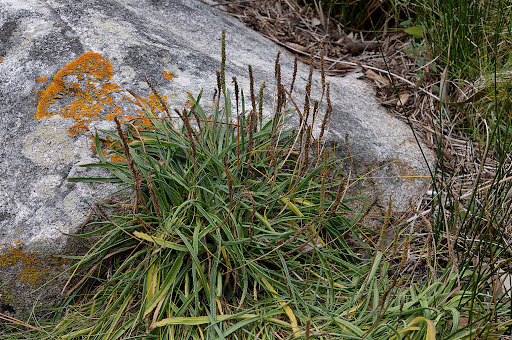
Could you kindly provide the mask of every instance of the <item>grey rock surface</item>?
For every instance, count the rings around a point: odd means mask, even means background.
[[[89,132],[69,135],[74,120],[56,114],[48,118],[36,119],[38,92],[47,89],[57,72],[86,52],[95,52],[110,60],[113,68],[112,82],[147,98],[151,92],[144,80],[146,75],[160,92],[168,97],[171,105],[182,108],[189,92],[196,95],[204,88],[203,103],[211,100],[216,84],[215,69],[220,69],[221,53],[221,31],[226,30],[227,56],[226,75],[236,75],[245,93],[249,93],[248,65],[252,64],[257,88],[264,81],[271,90],[274,83],[274,63],[279,47],[229,16],[197,0],[156,1],[152,0],[44,0],[0,0],[0,132],[0,242],[5,249],[19,240],[24,251],[51,255],[65,250],[68,244],[62,233],[73,233],[84,223],[94,203],[115,190],[114,186],[67,183],[66,178],[95,174],[77,165],[96,161],[88,137],[95,128],[113,128],[113,123],[100,120],[89,125]],[[350,149],[358,175],[363,175],[374,169],[368,176],[372,178],[366,194],[393,199],[395,210],[407,209],[410,199],[414,199],[429,182],[429,173],[409,127],[389,115],[376,101],[373,89],[353,75],[343,78],[330,78],[333,115],[328,137],[333,143],[344,144],[345,133],[349,133]],[[281,58],[284,85],[290,84],[293,67],[293,57],[284,51]],[[303,92],[309,68],[300,64],[296,88]],[[313,100],[320,97],[321,81],[316,73],[313,84]],[[178,76],[172,82],[164,77],[163,70]],[[423,147],[429,161],[433,160],[432,152]],[[339,148],[341,157],[345,149],[341,144]],[[267,108],[272,106],[269,93]]]

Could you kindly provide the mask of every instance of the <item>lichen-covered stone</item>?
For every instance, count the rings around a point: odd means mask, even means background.
[[[77,166],[97,160],[89,138],[95,129],[111,128],[114,116],[135,115],[125,89],[134,91],[153,105],[159,105],[145,81],[146,76],[173,107],[182,108],[186,106],[187,92],[197,95],[204,87],[202,103],[208,106],[216,85],[215,69],[220,69],[221,53],[221,31],[226,30],[227,55],[226,74],[236,76],[245,93],[249,94],[248,64],[253,66],[257,89],[264,80],[270,90],[274,81],[274,63],[279,47],[260,35],[251,31],[236,20],[197,0],[156,1],[88,0],[81,1],[33,0],[0,0],[0,245],[4,255],[17,249],[25,254],[48,256],[69,250],[68,238],[62,233],[75,233],[85,221],[94,203],[115,190],[115,186],[104,184],[68,183],[67,177],[92,176],[101,172]],[[342,145],[347,132],[356,170],[360,176],[376,168],[369,176],[374,178],[373,185],[365,192],[385,199],[392,197],[395,209],[405,209],[428,182],[429,174],[409,127],[388,115],[376,102],[373,91],[353,75],[345,78],[330,78],[333,113],[328,138],[339,145],[340,155],[346,150]],[[8,294],[0,293],[0,300],[8,295],[14,301],[18,292],[4,283],[18,276],[0,265],[0,280]],[[290,85],[294,58],[284,52],[281,58],[284,85]],[[308,72],[308,66],[300,65],[296,93],[303,91]],[[319,99],[321,85],[320,76],[314,75],[312,99]],[[271,95],[266,94],[266,110],[272,106]],[[424,148],[429,162],[434,157]],[[23,270],[18,262],[13,267]],[[318,134],[318,122],[314,128]]]

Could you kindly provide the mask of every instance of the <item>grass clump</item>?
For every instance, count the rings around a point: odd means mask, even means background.
[[[142,131],[134,124],[117,125],[117,133],[105,132],[111,140],[111,158],[98,151],[100,163],[88,165],[106,168],[115,175],[110,178],[81,178],[74,181],[104,181],[117,182],[133,192],[132,201],[122,205],[130,211],[123,215],[108,215],[108,209],[97,207],[105,221],[96,223],[97,230],[83,237],[99,237],[98,243],[75,267],[79,280],[67,293],[66,300],[50,322],[30,331],[13,324],[1,325],[11,339],[53,338],[70,339],[209,339],[340,338],[363,339],[460,339],[499,336],[510,331],[510,291],[501,287],[510,277],[510,248],[507,234],[510,228],[510,168],[507,154],[510,150],[506,95],[484,72],[470,73],[484,88],[480,102],[470,100],[455,106],[449,101],[431,103],[433,120],[441,136],[436,150],[443,150],[466,128],[490,126],[488,142],[481,147],[482,153],[499,155],[491,179],[483,162],[476,165],[476,182],[459,182],[440,151],[430,214],[419,214],[413,222],[391,219],[391,210],[384,224],[396,233],[395,241],[384,240],[384,232],[366,229],[362,222],[366,211],[351,211],[350,198],[344,195],[346,181],[336,160],[310,132],[320,104],[311,99],[310,84],[306,87],[306,102],[302,111],[294,104],[299,123],[296,127],[289,119],[293,113],[286,108],[292,92],[281,83],[279,58],[276,62],[276,105],[269,121],[263,121],[263,84],[258,94],[249,68],[251,84],[247,110],[245,97],[234,77],[232,93],[228,88],[224,71],[225,57],[224,51],[212,108],[204,108],[199,97],[190,96],[190,110],[170,110],[154,88],[153,96],[160,101],[160,112],[133,93],[152,124]],[[440,45],[437,70],[443,70],[442,60],[451,60],[447,78],[453,83],[455,74],[464,74],[469,53],[462,47],[448,56],[452,39]],[[436,28],[443,37],[432,34],[434,21],[418,18],[432,43],[449,37],[446,24]],[[327,100],[326,118],[330,115],[329,86],[324,84],[321,97]],[[436,13],[438,6],[429,3],[416,13]],[[472,105],[472,115],[460,116],[460,105]],[[481,108],[489,102],[495,111],[488,117]],[[96,150],[101,150],[101,141],[95,137]],[[329,124],[323,120],[321,137]],[[463,31],[451,30],[452,37]],[[456,121],[466,122],[454,127]]]
[[[293,112],[285,109],[291,92],[281,84],[279,57],[276,61],[276,107],[270,120],[264,122],[253,84],[250,89],[251,109],[245,110],[245,97],[234,78],[234,110],[222,67],[219,73],[217,91],[210,114],[200,104],[201,94],[196,98],[190,95],[191,110],[171,111],[162,103],[159,115],[141,98],[132,93],[152,122],[152,128],[141,130],[136,125],[116,123],[117,133],[104,131],[112,141],[109,152],[117,156],[113,158],[98,151],[100,162],[86,166],[107,168],[114,176],[106,178],[76,178],[71,181],[117,182],[132,192],[132,200],[122,205],[128,210],[125,214],[111,215],[105,207],[97,206],[104,222],[95,222],[96,230],[80,237],[98,237],[98,242],[74,267],[78,281],[66,293],[67,298],[49,322],[35,327],[21,322],[2,325],[1,331],[12,339],[40,338],[45,339],[173,339],[376,338],[432,338],[440,326],[446,333],[468,336],[468,330],[461,330],[456,306],[466,308],[472,302],[460,294],[457,275],[448,272],[442,281],[424,281],[419,284],[402,275],[407,265],[407,256],[379,246],[384,244],[376,231],[364,228],[360,223],[365,211],[350,211],[350,199],[344,195],[346,177],[339,171],[339,163],[311,132],[320,103],[312,99],[310,79],[303,113],[294,104],[299,123],[296,127],[288,119]],[[321,96],[328,101],[320,135],[324,135],[331,109],[329,84],[324,85]],[[373,250],[363,242],[377,240]],[[96,134],[95,147],[101,151],[101,142]],[[158,99],[158,93],[148,81]]]
[[[163,111],[158,114],[141,98],[132,93],[152,122],[152,128],[143,130],[128,124],[124,126],[116,119],[117,133],[104,131],[113,143],[110,153],[125,159],[116,163],[101,152],[101,142],[96,134],[95,145],[101,162],[87,165],[109,169],[114,178],[75,178],[70,181],[116,182],[133,192],[128,214],[111,217],[103,207],[97,207],[106,220],[98,224],[98,230],[80,237],[102,235],[97,244],[74,268],[84,270],[82,278],[70,291],[66,301],[55,317],[57,325],[47,332],[64,339],[73,338],[116,339],[141,336],[147,338],[247,338],[302,337],[335,322],[331,319],[339,305],[350,301],[349,292],[366,272],[364,268],[372,263],[360,259],[348,243],[360,238],[355,229],[358,218],[351,214],[344,197],[345,181],[338,169],[338,162],[312,136],[311,122],[317,113],[318,102],[311,114],[300,114],[300,126],[291,129],[288,121],[291,111],[285,109],[287,91],[281,82],[279,56],[276,62],[277,105],[272,118],[264,122],[261,107],[263,85],[259,97],[255,94],[250,67],[252,109],[246,110],[245,97],[234,78],[236,111],[232,106],[231,94],[225,83],[224,56],[211,114],[200,105],[201,94],[196,98],[190,95],[191,109],[169,111],[162,102]],[[339,335],[354,333],[349,328],[338,326]],[[330,109],[328,84],[326,98]],[[148,81],[155,95],[161,97]]]
[[[490,137],[488,132],[498,125],[501,130],[510,123],[510,75],[512,42],[510,13],[512,5],[505,1],[479,0],[481,1],[444,1],[414,2],[417,15],[416,21],[424,28],[427,45],[424,54],[428,57],[431,68],[441,74],[444,80],[434,85],[434,90],[440,91],[440,98],[449,104],[448,114],[438,118],[439,123],[476,140],[481,140]],[[493,139],[488,141],[500,148],[504,136],[509,144],[511,140],[502,133],[493,134]]]

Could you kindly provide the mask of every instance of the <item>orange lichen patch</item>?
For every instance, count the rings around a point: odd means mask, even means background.
[[[114,162],[126,162],[126,159],[125,158],[120,156],[116,154],[111,156],[111,161]]]
[[[151,93],[153,94],[150,94],[146,101],[149,106],[155,111],[155,109],[160,111],[164,111],[164,109],[160,102],[155,94]],[[171,111],[171,107],[167,104],[167,96],[165,96],[159,95],[162,100],[166,106],[167,110]]]
[[[154,115],[156,111],[165,111],[159,100],[157,96],[153,93],[147,98],[140,97],[138,98],[148,105]],[[149,118],[140,108],[135,108],[127,111],[131,111],[135,113],[135,116],[127,116],[131,119],[138,119],[145,118],[143,119]],[[164,95],[158,95],[165,104],[167,110],[171,110],[171,106],[167,103],[168,97]],[[134,107],[142,107],[138,101],[131,98],[127,98],[122,100],[128,100],[130,104],[134,105]]]
[[[127,115],[126,118],[130,120],[134,127],[135,127],[139,130],[149,130],[154,128],[154,124],[144,111],[135,107],[132,111],[135,115]],[[156,95],[152,93],[148,98],[139,98],[147,103],[151,111],[154,115],[159,116],[158,111],[163,112],[165,111],[160,101]],[[160,98],[164,103],[166,107],[167,111],[171,112],[171,107],[167,102],[168,98],[164,95],[159,95]],[[136,106],[141,106],[137,101],[130,99],[130,103]]]
[[[39,90],[36,94],[36,98],[38,102],[42,96],[43,95],[45,91],[44,90]]]
[[[110,160],[116,162],[126,161],[124,158],[116,154],[107,152],[107,151],[103,149],[113,150],[117,150],[122,149],[122,147],[119,141],[113,141],[108,137],[104,140],[100,140],[100,144],[102,149],[101,151],[102,153],[105,157],[109,157],[110,155]],[[89,139],[91,139],[91,148],[93,152],[97,154],[98,150],[96,149],[93,136],[89,136]]]
[[[113,75],[113,68],[109,60],[97,53],[87,52],[68,64],[54,76],[53,81],[47,88],[39,100],[36,115],[36,119],[47,118],[57,114],[65,118],[70,118],[74,120],[74,124],[69,131],[71,135],[87,132],[91,121],[99,119],[107,119],[111,120],[115,117],[123,117],[122,108],[116,104],[115,95],[120,95],[123,91],[121,87],[116,84],[110,82]]]
[[[142,112],[137,112],[141,114],[140,115],[132,117],[131,116],[131,121],[134,127],[138,129],[139,131],[142,130],[150,130],[154,129],[154,125],[150,118],[143,115]]]
[[[194,105],[192,101],[191,100],[187,100],[186,102],[185,100],[185,104],[190,106],[192,107]],[[189,92],[187,92],[187,95],[189,96],[193,95]]]
[[[35,284],[40,283],[47,275],[49,270],[43,266],[43,262],[37,253],[32,253],[28,254],[19,249],[14,247],[11,245],[8,251],[0,256],[0,268],[6,268],[21,264],[22,269],[16,276],[21,282]]]
[[[113,68],[109,60],[97,53],[88,52],[69,63],[61,70],[56,73],[51,84],[45,90],[38,94],[38,104],[36,114],[36,119],[47,118],[57,114],[64,118],[71,118],[74,122],[69,132],[72,136],[88,132],[90,124],[95,120],[103,119],[108,120],[114,120],[117,116],[122,121],[129,121],[130,127],[139,130],[153,129],[154,125],[147,113],[136,107],[132,109],[123,109],[119,103],[126,101],[140,107],[140,103],[125,95],[125,91],[118,85],[112,82]],[[146,99],[142,98],[154,115],[159,116],[155,111],[171,110],[166,96],[159,96],[166,105],[165,109],[156,94],[152,94]],[[107,140],[101,142],[102,153],[106,156],[110,155],[112,161],[125,161],[118,153],[112,152],[120,148],[120,143]],[[175,76],[170,73],[163,71],[167,79],[172,80]],[[96,153],[93,137],[89,136],[92,140],[91,147]],[[43,77],[39,77],[35,80],[40,81]]]
[[[5,58],[4,57],[0,57],[0,62],[3,62]]]
[[[44,76],[38,76],[36,77],[36,81],[40,83],[44,82],[48,80],[46,75]]]
[[[36,94],[35,98],[35,102],[34,100],[30,103],[33,105],[37,105],[37,104],[43,95],[45,91],[44,89],[39,89]],[[46,76],[42,77],[39,76],[35,78],[37,83],[42,83],[48,80]]]
[[[167,79],[171,81],[175,78],[178,77],[170,72],[166,72],[164,69],[163,72],[163,76]]]

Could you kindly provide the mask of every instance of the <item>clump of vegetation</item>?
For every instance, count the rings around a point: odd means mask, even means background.
[[[469,314],[461,318],[476,337],[492,337],[493,332],[510,335],[512,270],[510,266],[511,200],[512,177],[510,155],[512,149],[511,126],[512,109],[510,71],[512,32],[510,16],[511,2],[482,0],[474,1],[382,1],[380,8],[392,3],[392,10],[387,12],[386,18],[397,18],[393,13],[409,13],[407,20],[397,22],[404,27],[414,25],[404,31],[416,36],[407,53],[414,52],[419,78],[412,79],[415,83],[438,95],[419,95],[413,112],[403,112],[404,116],[423,118],[423,125],[428,128],[427,136],[437,152],[438,160],[434,173],[433,198],[429,207],[424,207],[427,218],[422,221],[431,234],[426,243],[432,241],[426,260],[440,271],[454,271],[461,276],[462,297],[470,296],[473,301],[485,301],[485,304],[474,303]],[[359,28],[352,19],[336,16],[347,12],[333,12],[331,8],[356,10],[361,1],[312,1],[307,1],[320,12],[329,13],[347,27]],[[370,29],[377,35],[388,32],[373,17]],[[370,1],[364,15],[371,12],[374,1]],[[473,273],[464,282],[462,278],[468,271]],[[487,325],[483,326],[482,320],[487,320]],[[438,330],[444,330],[436,324]]]
[[[441,92],[449,82],[470,95],[451,90],[429,101],[439,157],[431,205],[408,221],[391,219],[391,208],[384,217],[384,224],[397,232],[394,242],[384,242],[384,234],[365,228],[361,220],[365,211],[351,211],[349,198],[344,193],[345,176],[338,171],[337,161],[311,133],[311,124],[319,106],[306,88],[306,104],[301,112],[292,100],[292,89],[281,85],[279,59],[276,63],[276,106],[271,120],[262,120],[261,95],[257,97],[251,75],[250,103],[233,79],[234,91],[229,91],[225,78],[223,57],[213,110],[201,106],[201,94],[196,98],[190,95],[191,110],[172,110],[153,88],[158,107],[133,94],[150,123],[145,129],[117,122],[117,133],[109,133],[108,151],[98,152],[101,162],[89,165],[107,168],[115,175],[111,178],[81,178],[74,181],[116,181],[134,193],[129,215],[111,216],[98,206],[105,221],[95,223],[99,229],[83,237],[100,237],[97,245],[75,267],[80,281],[67,292],[67,298],[52,321],[30,332],[13,324],[2,325],[12,339],[43,338],[125,339],[224,338],[298,338],[457,339],[498,336],[510,328],[510,245],[510,163],[507,155],[511,148],[508,87],[506,48],[510,33],[509,23],[497,15],[494,4],[484,1],[468,12],[468,5],[457,2],[407,2],[411,6],[389,1],[380,2],[373,15],[361,15],[360,2],[313,2],[318,12],[334,14],[334,8],[346,8],[343,15],[354,19],[352,27],[379,29],[383,24],[372,19],[381,10],[399,23],[404,12],[409,16],[405,26],[417,25],[421,59],[427,63],[423,77],[432,92]],[[475,149],[480,151],[477,162],[470,167],[454,144],[467,136],[474,137]],[[300,125],[284,125],[292,112],[285,108],[292,102]],[[432,83],[433,73],[445,69],[442,82]],[[329,86],[323,83],[322,97],[329,102]],[[476,20],[483,5],[487,20]],[[102,150],[102,142],[96,136],[95,149]],[[485,25],[487,34],[478,34],[480,25]],[[489,166],[488,157],[497,160]]]
[[[53,331],[64,336],[102,336],[109,339],[143,334],[155,338],[191,337],[206,338],[238,336],[244,338],[273,337],[274,332],[284,337],[305,336],[317,324],[330,323],[321,312],[347,299],[344,290],[354,285],[347,278],[348,273],[358,269],[363,264],[345,240],[357,233],[357,219],[350,215],[344,197],[344,179],[337,167],[337,161],[312,135],[312,122],[318,114],[319,102],[306,102],[304,113],[297,109],[301,124],[294,130],[285,126],[291,112],[285,108],[291,89],[287,90],[282,83],[278,56],[275,67],[277,96],[277,107],[271,120],[263,121],[261,91],[258,99],[255,93],[251,67],[250,109],[246,110],[245,97],[233,78],[236,111],[232,107],[231,93],[226,86],[223,57],[212,113],[207,114],[200,103],[201,97],[190,96],[191,110],[165,110],[157,115],[139,95],[132,93],[153,123],[153,129],[140,130],[133,126],[124,126],[116,119],[117,133],[104,132],[120,146],[110,152],[125,158],[126,162],[112,162],[99,151],[100,163],[88,165],[108,168],[116,177],[103,179],[77,178],[73,181],[106,181],[123,183],[134,192],[131,215],[110,217],[100,208],[108,222],[95,233],[106,231],[99,244],[78,264],[89,269],[88,273],[72,291],[65,306],[77,310]],[[323,90],[328,107],[323,124],[325,129],[330,112],[329,85],[324,82]],[[311,101],[311,71],[305,101]],[[81,329],[76,329],[75,317],[80,317]],[[100,139],[96,136],[96,149],[101,150]],[[155,96],[161,97],[148,80]],[[81,304],[70,307],[79,298]]]
[[[434,319],[456,331],[459,320],[452,310],[456,304],[468,306],[456,290],[457,276],[444,276],[444,285],[405,286],[401,274],[407,260],[387,255],[380,247],[383,237],[359,224],[364,211],[351,211],[338,161],[321,142],[331,110],[328,84],[323,83],[321,96],[328,102],[318,140],[312,134],[312,121],[318,121],[320,103],[311,97],[311,68],[302,112],[291,99],[294,80],[288,89],[281,82],[279,55],[275,65],[277,103],[271,120],[263,121],[261,96],[256,96],[251,69],[250,107],[246,111],[245,96],[233,77],[234,101],[225,81],[225,48],[223,39],[223,56],[215,100],[210,115],[200,104],[201,96],[190,96],[191,110],[168,110],[162,102],[159,114],[137,95],[133,95],[152,123],[152,128],[142,130],[116,119],[117,133],[102,131],[112,139],[110,153],[125,160],[115,162],[99,151],[100,163],[86,165],[110,170],[114,178],[76,178],[71,181],[117,182],[133,193],[129,214],[111,217],[101,205],[97,209],[104,218],[95,231],[79,237],[99,237],[98,243],[71,269],[79,274],[77,283],[67,291],[66,299],[51,321],[37,329],[16,333],[16,324],[2,325],[11,338],[116,339],[135,337],[162,339],[187,338],[255,338],[368,337],[388,338],[405,334],[431,337],[435,335]],[[291,100],[300,124],[296,127],[287,120],[293,112],[286,108]],[[363,240],[377,239],[378,251],[372,253]],[[101,151],[101,142],[96,134],[95,147]],[[373,255],[369,258],[360,255],[367,250]],[[161,97],[148,81],[157,99]]]

